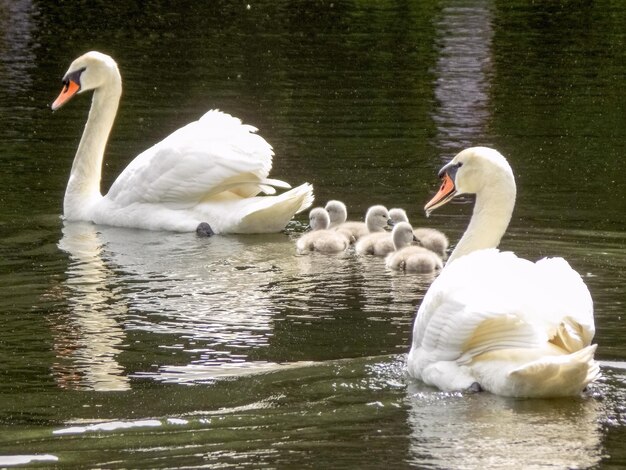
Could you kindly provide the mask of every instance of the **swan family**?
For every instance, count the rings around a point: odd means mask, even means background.
[[[442,390],[485,390],[498,395],[518,397],[549,397],[578,395],[600,375],[594,356],[596,345],[592,343],[595,331],[592,298],[580,275],[562,258],[545,258],[534,263],[497,249],[510,221],[516,198],[516,184],[510,165],[496,149],[475,146],[462,151],[440,170],[441,188],[425,207],[426,215],[462,194],[475,194],[475,205],[469,225],[444,265],[449,243],[444,234],[430,228],[412,229],[404,210],[372,205],[363,222],[348,221],[346,205],[336,199],[309,212],[310,231],[296,241],[297,252],[340,253],[352,246],[359,255],[384,256],[388,269],[427,273],[438,272],[417,311],[406,367],[408,375]],[[313,205],[312,185],[305,183],[292,189],[288,183],[269,177],[274,153],[269,143],[256,133],[257,129],[226,113],[211,109],[198,120],[184,126],[134,158],[103,196],[100,183],[105,149],[121,98],[122,82],[116,62],[108,55],[91,51],[73,61],[63,79],[63,89],[51,107],[55,111],[76,95],[93,89],[91,109],[72,166],[63,202],[63,213],[65,220],[134,228],[211,234],[278,232],[295,216]],[[392,233],[384,229],[393,224]]]
[[[368,208],[364,222],[354,221],[347,221],[347,208],[343,202],[336,200],[329,200],[325,207],[316,207],[309,212],[309,227],[311,231],[304,234],[296,241],[296,249],[299,254],[314,252],[329,254],[344,252],[353,245],[357,255],[371,255],[385,258],[385,264],[390,270],[427,274],[432,274],[442,268],[446,252],[441,247],[448,244],[447,237],[437,230],[429,228],[413,229],[409,223],[406,213],[403,209],[395,208],[388,210],[384,205],[375,205]],[[417,234],[427,235],[422,242]],[[437,238],[441,246],[431,242]],[[390,226],[394,228],[391,233],[386,230]]]

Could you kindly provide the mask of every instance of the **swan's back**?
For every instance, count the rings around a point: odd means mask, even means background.
[[[106,197],[120,205],[127,205],[135,202],[146,203],[171,203],[178,207],[193,206],[225,190],[231,190],[232,194],[242,198],[254,196],[260,192],[262,181],[267,178],[272,165],[273,150],[269,143],[255,133],[257,129],[253,126],[242,124],[240,120],[217,110],[211,110],[199,119],[179,129],[135,158],[113,183]]]
[[[414,330],[415,340],[432,349],[442,346],[441,336],[434,344],[429,336],[432,321],[454,323],[462,314],[470,317],[474,312],[480,317],[511,314],[529,322],[545,326],[542,336],[547,337],[548,332],[554,332],[563,318],[570,318],[580,325],[584,345],[589,345],[595,333],[591,295],[581,278],[563,258],[546,258],[534,263],[519,257],[510,252],[501,252],[496,249],[478,251],[462,257],[447,265],[429,289],[418,311]],[[454,344],[458,345],[466,331],[461,329]],[[454,343],[446,343],[446,349]]]
[[[490,249],[477,251],[459,258],[444,268],[427,293],[418,311],[413,331],[413,342],[408,363],[409,373],[441,388],[465,388],[478,378],[471,374],[465,376],[455,369],[448,382],[440,378],[446,375],[443,371],[455,364],[481,374],[481,385],[489,387],[490,376],[503,377],[504,370],[509,366],[509,373],[530,365],[535,360],[546,360],[555,357],[569,357],[577,375],[584,369],[586,380],[574,384],[570,394],[578,393],[597,373],[590,344],[595,332],[592,301],[588,290],[581,278],[562,258],[543,259],[535,263],[519,258],[512,253]],[[542,389],[542,382],[533,383],[534,390],[521,390],[521,385],[512,386],[513,380],[508,377],[493,385],[497,394],[548,396],[554,390]],[[493,373],[492,367],[499,362],[500,375]],[[541,363],[541,367],[548,368],[554,364]],[[576,354],[588,361],[583,364]],[[562,387],[572,385],[567,381]]]

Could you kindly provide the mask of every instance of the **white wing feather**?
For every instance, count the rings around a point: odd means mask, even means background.
[[[217,110],[211,110],[198,120],[181,128],[134,159],[115,181],[106,197],[117,205],[129,205],[133,203],[175,203],[179,207],[192,206],[223,191],[230,191],[241,197],[252,197],[260,192],[273,193],[269,186],[290,187],[286,182],[267,179],[272,164],[273,148],[260,136],[255,133],[257,129],[252,126],[242,124],[240,120]]]

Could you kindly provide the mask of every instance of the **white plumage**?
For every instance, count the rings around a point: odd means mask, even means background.
[[[281,231],[294,215],[310,206],[313,200],[312,186],[305,184],[277,196],[256,196],[260,193],[275,194],[275,188],[290,188],[285,182],[268,178],[272,164],[273,148],[256,133],[256,129],[227,114],[214,110],[173,133],[135,158],[118,177],[104,197],[100,192],[100,179],[104,150],[116,113],[121,93],[121,79],[115,62],[109,56],[96,52],[90,52],[73,61],[64,79],[65,88],[51,107],[56,110],[77,93],[94,89],[93,103],[73,165],[64,200],[64,215],[67,220],[85,220],[100,224],[157,230],[192,231],[202,222],[208,223],[215,233],[255,233]]]
[[[407,364],[409,374],[443,390],[461,390],[478,383],[485,390],[504,396],[545,397],[577,395],[599,375],[599,368],[593,357],[596,347],[591,342],[595,332],[592,299],[581,277],[561,258],[544,259],[535,263],[495,249],[509,222],[515,199],[515,186],[512,172],[506,160],[495,150],[478,147],[460,152],[440,173],[444,180],[441,190],[426,206],[427,212],[441,206],[457,194],[476,193],[476,204],[470,225],[440,275],[432,284],[419,308],[413,330],[413,341]]]

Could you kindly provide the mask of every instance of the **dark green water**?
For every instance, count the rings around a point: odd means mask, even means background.
[[[37,2],[0,0],[0,259],[0,467],[16,465],[69,468],[623,468],[626,464],[626,226],[626,94],[626,4],[619,1],[573,2],[480,1],[323,1],[177,2],[175,9],[164,2]],[[414,223],[425,223],[421,209],[438,185],[436,173],[443,162],[468,145],[490,145],[500,150],[511,161],[518,183],[518,200],[511,226],[501,246],[525,257],[563,256],[582,274],[594,297],[598,350],[604,377],[581,398],[557,400],[513,400],[492,396],[442,393],[406,379],[402,371],[414,314],[431,280],[386,272],[381,260],[356,257],[295,256],[294,240],[303,229],[304,213],[282,234],[198,239],[191,235],[138,231],[64,223],[60,218],[63,192],[90,102],[84,95],[54,114],[49,109],[70,61],[91,48],[113,55],[120,66],[125,90],[104,165],[104,191],[134,155],[209,109],[219,108],[255,125],[276,150],[272,176],[294,183],[312,182],[319,205],[332,198],[344,199],[356,219],[373,203],[405,207]],[[469,218],[470,205],[462,202],[438,211],[427,222],[457,240]]]

